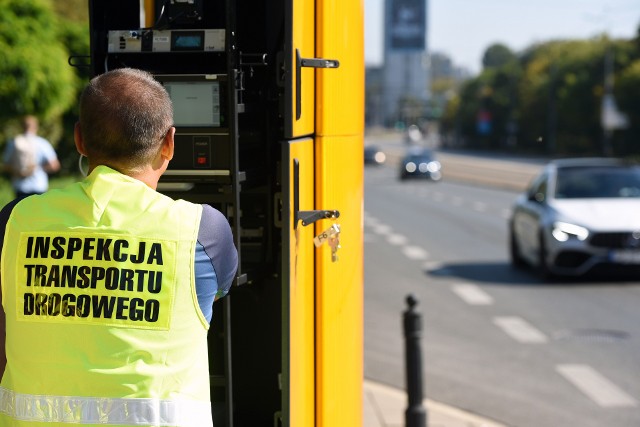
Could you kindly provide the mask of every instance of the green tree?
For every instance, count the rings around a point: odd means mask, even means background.
[[[619,108],[629,119],[630,127],[616,130],[608,141],[615,155],[640,155],[640,147],[637,143],[640,137],[640,53],[638,38],[614,40],[604,36],[588,40],[555,40],[533,45],[509,60],[506,49],[493,44],[485,53],[485,67],[481,74],[463,84],[454,102],[446,110],[442,122],[443,128],[450,132],[454,129],[468,147],[498,149],[508,147],[515,150],[559,156],[575,155],[582,156],[603,154],[605,141],[601,120],[602,100],[605,93],[605,58],[612,58],[614,92]],[[477,129],[479,111],[491,118],[491,127],[482,134]]]
[[[605,42],[598,41],[568,40],[570,41],[554,41],[538,45],[531,49],[527,56],[524,78],[521,85],[521,106],[523,113],[523,122],[522,131],[524,143],[533,150],[550,154],[596,154],[600,152],[601,135],[599,119],[600,110],[601,88],[604,76],[603,66],[604,62]]]
[[[623,155],[633,154],[640,155],[640,148],[637,146],[640,139],[640,59],[636,59],[617,76],[614,91],[619,109],[628,116],[629,128],[625,131],[626,133],[619,142],[621,151]]]
[[[41,133],[54,144],[63,166],[62,172],[76,171],[77,154],[73,142],[73,126],[77,118],[77,95],[89,78],[89,67],[70,67],[68,60],[71,55],[89,55],[88,5],[85,0],[67,0],[63,2],[53,2],[49,0],[31,0],[27,2],[18,0],[0,0],[1,5],[0,12],[0,151],[8,138],[18,133],[18,118],[25,113],[34,114],[41,118]]]
[[[523,133],[529,146],[557,155],[597,155],[603,152],[603,132],[600,117],[605,78],[605,57],[611,53],[615,59],[613,69],[616,74],[621,73],[630,63],[633,57],[633,45],[629,41],[623,40],[612,41],[605,37],[592,40],[572,40],[551,42],[536,46],[527,56],[526,73],[521,85],[521,94],[523,117]]]
[[[446,110],[445,123],[451,123],[454,127],[460,141],[465,145],[477,146],[478,142],[478,136],[476,130],[476,119],[482,105],[482,100],[489,94],[480,78],[476,78],[465,81],[461,86],[459,98],[452,106],[457,106],[457,108],[450,108]]]
[[[484,69],[491,68],[496,68],[504,66],[517,60],[516,56],[510,48],[503,44],[499,43],[495,43],[488,47],[485,51],[482,58],[482,64]]]
[[[76,84],[76,76],[67,63],[68,52],[59,38],[60,33],[57,18],[48,0],[32,0],[27,2],[20,0],[3,0],[0,10],[0,124],[24,114],[35,114],[46,120],[58,118],[67,110],[74,100],[75,93],[71,90]]]
[[[515,60],[506,62],[501,65],[484,69],[480,75],[465,82],[461,87],[457,101],[446,109],[442,122],[443,128],[450,133],[454,128],[457,136],[462,136],[467,146],[472,148],[499,149],[508,146],[512,138],[518,113],[517,108],[517,87],[521,72],[519,64]]]
[[[56,14],[68,21],[76,23],[84,24],[88,23],[89,16],[88,15],[88,4],[87,0],[65,0],[63,1],[57,1],[53,2],[53,7]]]

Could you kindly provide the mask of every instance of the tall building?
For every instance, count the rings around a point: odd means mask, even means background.
[[[382,104],[384,121],[386,125],[392,125],[399,121],[404,122],[408,125],[422,115],[422,111],[430,95],[430,91],[427,40],[427,0],[385,0],[385,22],[383,79],[382,90]]]

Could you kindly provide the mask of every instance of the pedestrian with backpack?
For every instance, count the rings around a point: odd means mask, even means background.
[[[38,135],[38,121],[35,116],[27,115],[22,120],[23,132],[8,142],[3,155],[4,171],[10,175],[12,187],[15,193],[16,198],[21,199],[30,195],[44,193],[48,188],[48,174],[56,172],[60,169],[60,164],[55,151],[50,142]]]

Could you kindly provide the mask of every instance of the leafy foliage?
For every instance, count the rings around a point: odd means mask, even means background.
[[[496,43],[488,47],[485,52],[482,59],[482,64],[484,69],[491,68],[495,68],[507,65],[517,59],[514,53],[505,45],[500,43]]]
[[[4,0],[0,13],[0,123],[24,114],[34,114],[46,119],[59,116],[72,104],[74,92],[67,90],[74,86],[76,77],[68,65],[66,48],[59,40],[58,20],[52,10],[49,2],[44,0],[34,0],[27,2],[19,0]]]
[[[72,54],[89,55],[89,38],[87,14],[88,8],[86,1],[78,0],[66,0],[62,3],[49,0],[1,0],[0,17],[0,150],[2,150],[6,140],[18,132],[18,121],[23,114],[33,114],[39,117],[41,122],[41,133],[55,145],[64,167],[67,153],[76,151],[73,147],[73,124],[77,118],[76,105],[77,95],[88,78],[89,70],[71,67],[67,60]]]
[[[456,102],[447,109],[443,121],[445,129],[458,135],[458,139],[471,148],[505,149],[562,156],[567,155],[596,155],[605,153],[603,128],[601,122],[602,99],[606,91],[605,76],[615,81],[614,93],[619,109],[629,117],[629,128],[615,130],[611,136],[614,150],[613,154],[620,155],[640,154],[640,146],[631,142],[640,139],[640,45],[637,38],[630,40],[610,40],[606,36],[590,40],[556,40],[534,45],[517,55],[510,52],[505,45],[495,44],[488,48],[483,58],[484,69],[480,74],[463,85]],[[490,125],[480,133],[478,123],[481,116],[490,118]],[[614,58],[611,75],[605,71],[605,61],[611,54]]]
[[[63,1],[57,1],[53,2],[53,7],[55,12],[58,16],[62,17],[67,21],[79,24],[84,24],[89,21],[88,6],[87,0],[65,0]]]

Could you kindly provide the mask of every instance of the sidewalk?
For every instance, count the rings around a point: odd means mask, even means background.
[[[363,427],[405,427],[405,412],[407,405],[407,397],[405,391],[374,382],[365,379],[363,387]],[[444,404],[425,399],[424,403],[427,414],[428,427],[508,427],[501,424]]]

